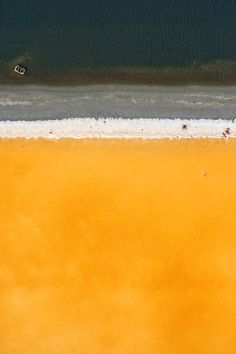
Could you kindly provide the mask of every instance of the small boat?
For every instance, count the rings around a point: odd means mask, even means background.
[[[26,67],[23,66],[19,64],[14,67],[14,72],[15,72],[20,75],[24,76],[25,75],[27,70]]]

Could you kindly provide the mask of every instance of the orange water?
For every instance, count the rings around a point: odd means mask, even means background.
[[[47,140],[0,140],[0,184],[1,188],[0,209],[0,354],[174,354],[195,353],[234,354],[236,349],[236,178],[236,140],[158,140],[154,141],[70,140],[49,141]]]

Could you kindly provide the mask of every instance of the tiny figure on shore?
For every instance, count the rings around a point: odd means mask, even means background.
[[[225,138],[230,135],[230,128],[227,128],[223,133],[223,135]]]

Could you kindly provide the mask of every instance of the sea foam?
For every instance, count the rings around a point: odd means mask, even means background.
[[[83,118],[90,117],[98,118],[105,117],[129,119],[136,118],[185,119],[197,119],[201,118],[210,119],[234,119],[236,115],[236,86],[222,87],[188,86],[169,87],[161,86],[125,85],[95,85],[68,87],[63,86],[59,87],[11,85],[7,86],[0,86],[0,120],[48,120],[74,118],[74,117]]]

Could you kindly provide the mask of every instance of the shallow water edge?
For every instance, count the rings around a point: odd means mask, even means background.
[[[0,84],[37,84],[65,86],[70,86],[98,84],[111,84],[166,85],[170,86],[181,85],[232,85],[236,84],[236,61],[217,61],[206,63],[200,63],[194,62],[192,66],[178,67],[146,68],[138,67],[134,68],[116,67],[108,69],[92,70],[88,69],[78,70],[73,70],[69,68],[58,71],[54,70],[50,71],[38,71],[31,67],[29,63],[21,63],[27,66],[27,74],[23,77],[14,73],[14,66],[17,62],[11,61],[0,71]]]
[[[24,120],[28,121],[39,120],[48,120],[76,118],[121,118],[125,119],[146,118],[174,119],[178,118],[183,119],[223,119],[232,120],[236,118],[236,86],[174,86],[148,85],[97,85],[63,86],[21,85],[0,85],[0,120]]]

